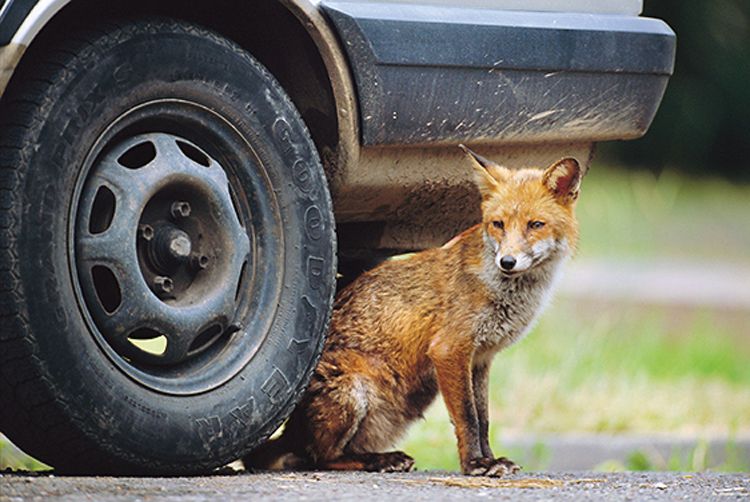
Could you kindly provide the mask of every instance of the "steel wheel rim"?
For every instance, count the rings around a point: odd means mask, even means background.
[[[77,185],[70,222],[69,259],[80,306],[97,343],[122,372],[142,385],[169,394],[195,394],[215,388],[237,375],[256,353],[268,333],[280,292],[283,267],[283,238],[271,229],[281,226],[280,210],[263,164],[248,141],[226,119],[214,111],[190,101],[172,99],[154,101],[135,107],[115,120],[90,151]],[[162,354],[141,340],[161,338],[165,347]]]

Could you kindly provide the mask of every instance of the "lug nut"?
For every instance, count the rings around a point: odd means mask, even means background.
[[[188,217],[191,213],[191,207],[189,203],[184,201],[176,201],[171,204],[170,212],[173,218],[177,219],[184,218]]]
[[[173,292],[174,284],[171,278],[164,276],[157,276],[154,280],[155,286],[158,293],[167,294]]]
[[[210,261],[209,257],[205,255],[195,255],[192,258],[192,262],[193,266],[197,269],[203,270],[207,268]]]
[[[139,226],[139,236],[146,241],[150,241],[154,236],[154,231],[153,227],[147,224],[143,224]]]

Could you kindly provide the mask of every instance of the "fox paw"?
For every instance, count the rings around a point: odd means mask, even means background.
[[[504,457],[495,459],[488,457],[481,457],[470,460],[464,470],[464,474],[475,476],[502,477],[508,474],[514,474],[522,468],[512,461]]]
[[[382,453],[374,457],[369,470],[380,472],[410,472],[414,465],[414,459],[403,452],[397,451],[392,452]]]

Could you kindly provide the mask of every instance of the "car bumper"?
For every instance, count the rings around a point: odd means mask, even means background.
[[[653,119],[673,69],[676,39],[671,29],[660,20],[624,15],[506,11],[500,10],[393,3],[324,1],[321,5],[342,38],[352,67],[359,97],[362,143],[366,146],[454,144],[458,142],[497,144],[552,142],[587,142],[635,138],[644,134]]]

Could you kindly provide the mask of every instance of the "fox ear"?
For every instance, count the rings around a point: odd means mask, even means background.
[[[475,177],[475,181],[483,197],[491,194],[500,186],[502,182],[506,181],[508,173],[506,168],[502,167],[497,164],[474,152],[463,144],[457,145],[470,157],[474,168]]]
[[[542,181],[545,186],[561,204],[569,204],[575,201],[578,197],[582,174],[581,168],[577,160],[573,158],[565,158],[551,165],[543,174]]]

